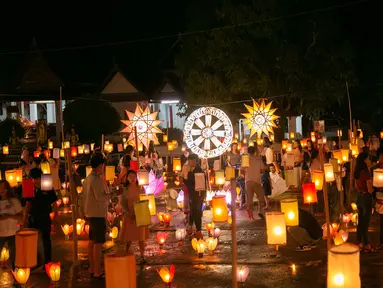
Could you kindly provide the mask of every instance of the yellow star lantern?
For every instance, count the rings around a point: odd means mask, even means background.
[[[127,127],[122,130],[121,133],[130,133],[128,140],[134,140],[134,133],[133,127],[137,127],[137,133],[138,141],[142,143],[147,149],[151,139],[154,143],[158,142],[157,133],[163,133],[157,126],[161,124],[162,120],[156,120],[159,111],[151,112],[148,106],[143,110],[137,103],[136,108],[134,113],[129,111],[125,111],[127,115],[129,120],[121,120]]]
[[[247,109],[249,113],[241,113],[246,118],[244,122],[247,126],[246,129],[251,129],[250,137],[257,133],[257,137],[261,139],[262,132],[269,136],[269,134],[273,134],[273,128],[278,128],[274,121],[280,117],[273,113],[278,109],[271,109],[272,102],[265,104],[264,98],[260,104],[253,99],[253,105],[252,107],[248,105],[244,104]]]

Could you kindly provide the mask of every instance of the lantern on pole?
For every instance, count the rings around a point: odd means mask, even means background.
[[[174,172],[179,171],[183,170],[182,169],[181,163],[181,159],[179,158],[173,158],[173,170]]]
[[[323,188],[324,172],[320,170],[316,170],[312,171],[312,181],[315,185],[315,188],[318,190],[322,190]]]
[[[341,150],[342,154],[342,162],[340,163],[345,163],[349,161],[349,149],[343,149]]]
[[[16,257],[15,264],[17,267],[30,268],[37,266],[37,253],[38,231],[35,229],[22,229],[16,233],[15,244],[16,242]]]
[[[227,222],[228,220],[228,210],[226,202],[226,197],[222,195],[212,197],[213,222]]]
[[[332,150],[333,158],[337,159],[338,163],[338,164],[342,164],[342,150],[334,150],[333,152]]]
[[[335,181],[334,173],[333,170],[333,166],[329,163],[325,163],[324,165],[324,169],[325,181],[327,182],[331,182]]]
[[[215,181],[216,185],[224,185],[225,183],[225,178],[224,171],[220,170],[221,171],[215,171]]]
[[[51,172],[49,162],[41,162],[40,167],[44,175],[45,174],[51,174]]]
[[[270,245],[282,245],[286,243],[286,226],[284,213],[280,212],[268,212],[266,213],[265,214],[266,218],[267,238],[267,243]]]
[[[285,221],[287,226],[298,226],[299,224],[299,218],[298,203],[297,199],[285,199],[280,201],[281,207],[281,212],[283,212],[285,216]]]
[[[306,184],[302,184],[303,196],[304,204],[318,203],[316,188],[314,183],[304,183]]]
[[[136,288],[136,262],[134,254],[109,254],[104,256],[105,276],[106,288],[118,288],[122,287],[127,288]]]
[[[350,149],[352,153],[351,153],[353,157],[357,157],[359,153],[359,151],[358,144],[350,144]]]

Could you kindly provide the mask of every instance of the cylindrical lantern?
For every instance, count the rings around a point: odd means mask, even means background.
[[[84,144],[83,146],[84,148],[84,152],[83,150],[84,154],[89,154],[90,152],[90,148],[88,144]]]
[[[16,187],[17,185],[16,174],[15,170],[9,170],[5,171],[5,177],[6,179],[9,183],[11,187]]]
[[[44,191],[49,191],[53,189],[52,176],[53,175],[48,174],[44,174],[42,175],[41,176],[41,190]]]
[[[343,163],[342,160],[342,150],[335,150],[331,153],[333,153],[333,158],[337,159],[338,163],[339,164]]]
[[[54,148],[53,151],[53,158],[55,159],[59,159],[60,157],[60,149],[58,148]]]
[[[322,190],[323,188],[324,176],[324,172],[320,170],[315,170],[313,171],[312,172],[312,181],[315,185],[315,188],[318,190]]]
[[[318,203],[316,188],[314,183],[304,183],[306,184],[302,184],[303,196],[304,204]]]
[[[382,188],[383,186],[383,169],[377,168],[378,169],[373,170],[373,186],[377,188]]]
[[[327,182],[331,182],[335,181],[334,173],[333,170],[333,166],[329,163],[325,163],[324,165],[324,169],[325,181]]]
[[[63,149],[69,149],[70,147],[70,142],[69,141],[65,141],[65,143],[64,141],[62,145]]]
[[[134,254],[109,254],[104,256],[105,276],[106,288],[117,288],[121,287],[132,288],[136,288],[136,262]]]
[[[137,174],[139,183],[139,185],[148,185],[149,183],[149,173],[145,170],[139,170]]]
[[[270,245],[281,245],[286,243],[286,226],[284,213],[280,212],[268,212],[266,213],[265,214],[266,218],[267,238],[267,243]]]
[[[225,183],[225,178],[224,171],[220,170],[221,171],[215,171],[215,181],[216,185],[224,185]]]
[[[182,169],[181,163],[181,159],[179,158],[173,158],[173,171],[181,171]]]
[[[15,264],[17,267],[30,268],[37,266],[37,253],[38,231],[35,229],[22,229],[16,233],[16,257]]]
[[[106,181],[114,181],[115,171],[115,166],[106,166],[105,169],[105,177]]]
[[[71,147],[71,156],[73,157],[77,157],[77,147]]]
[[[342,151],[342,163],[345,163],[349,161],[349,149],[344,149],[340,150]]]
[[[23,178],[23,172],[21,168],[17,168],[15,169],[14,169],[16,177],[16,181],[17,183],[21,183]]]
[[[167,145],[168,151],[173,151],[174,150],[174,146],[172,142],[167,142]]]
[[[213,222],[227,222],[228,220],[228,210],[226,201],[226,197],[224,195],[220,195],[218,196],[214,196],[212,199],[213,220]]]
[[[299,224],[299,218],[298,203],[297,199],[285,199],[280,201],[281,207],[281,212],[283,212],[285,216],[285,221],[287,226],[298,226]]]
[[[205,175],[204,173],[196,173],[194,174],[195,178],[195,191],[202,191],[206,190]]]
[[[77,147],[78,151],[78,153],[79,155],[84,154],[84,149],[83,145],[81,145]]]
[[[330,161],[329,161],[333,168],[333,172],[335,173],[338,173],[339,171],[339,166],[338,159],[335,158],[331,158]]]
[[[156,206],[155,201],[154,194],[149,194],[145,195],[144,194],[140,195],[140,201],[147,200],[149,201],[148,205],[151,217],[156,215]]]
[[[287,150],[288,140],[282,140],[282,148],[283,150]]]
[[[357,157],[359,153],[359,151],[358,144],[350,144],[350,149],[352,153],[352,156]]]
[[[44,175],[45,174],[51,174],[49,162],[41,162],[40,167]]]
[[[168,135],[163,135],[163,142],[168,142]]]
[[[34,183],[33,179],[23,179],[22,182],[22,194],[23,198],[33,198],[34,196]]]
[[[141,201],[136,201],[134,204],[134,210],[136,218],[136,226],[139,227],[151,225],[151,219],[149,207],[149,202],[148,200],[145,200]]]
[[[330,288],[348,287],[353,288],[361,287],[360,274],[360,251],[359,247],[353,244],[349,243],[344,243],[338,246],[333,246],[328,252],[327,284],[327,287]]]
[[[234,167],[227,166],[225,169],[225,177],[226,181],[229,181],[235,178],[235,171]]]
[[[65,150],[64,149],[60,149],[60,157],[63,158],[65,157]]]
[[[9,146],[5,145],[3,146],[3,150],[2,150],[4,155],[8,155],[9,153]]]
[[[241,161],[241,167],[250,167],[250,159],[249,155],[245,154],[243,156],[242,154]]]

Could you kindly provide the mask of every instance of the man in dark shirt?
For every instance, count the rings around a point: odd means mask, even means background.
[[[313,245],[320,240],[322,236],[322,231],[321,227],[316,219],[310,213],[303,209],[299,208],[299,226],[288,227],[288,230],[290,234],[299,244],[296,251],[308,251],[315,246]]]
[[[29,227],[37,229],[41,235],[44,249],[44,265],[52,261],[51,253],[52,254],[50,234],[51,230],[51,223],[50,214],[52,211],[52,205],[57,199],[54,189],[47,191],[42,191],[41,186],[41,180],[42,170],[38,168],[34,168],[30,170],[30,177],[34,179],[35,191],[35,197],[27,199],[27,203],[25,216],[24,223],[24,227],[30,226]],[[28,223],[28,216],[29,218],[29,226]]]

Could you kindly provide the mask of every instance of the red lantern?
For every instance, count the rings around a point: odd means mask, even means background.
[[[156,237],[157,241],[160,246],[160,249],[163,249],[163,246],[165,242],[168,235],[166,232],[157,232]]]
[[[22,182],[22,194],[23,198],[34,198],[34,181],[31,179],[23,179]]]
[[[130,170],[132,170],[137,172],[139,167],[138,166],[138,162],[136,161],[130,160]]]
[[[162,217],[163,217],[164,222],[168,227],[172,218],[172,214],[168,213],[164,213]]]
[[[58,207],[62,204],[62,200],[60,199],[59,198],[56,202],[56,206]]]
[[[34,157],[34,158],[38,158],[40,156],[41,152],[39,151],[34,151],[34,155],[33,153]]]
[[[73,157],[77,157],[77,147],[71,147],[71,156]]]
[[[50,215],[50,219],[53,220],[55,213],[56,212],[52,212],[48,215]]]
[[[50,155],[50,151],[48,150],[46,150],[45,149],[44,154],[46,158],[47,159],[51,158],[50,157],[49,153]]]
[[[315,185],[314,183],[305,183],[307,184],[302,184],[303,194],[304,203],[306,204],[317,203],[318,199],[317,200],[317,195]]]

